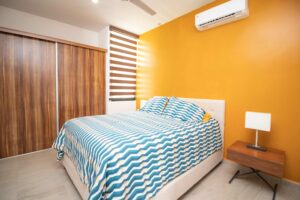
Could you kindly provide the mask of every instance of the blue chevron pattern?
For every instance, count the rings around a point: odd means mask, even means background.
[[[139,110],[142,111],[157,114],[161,114],[163,111],[167,102],[168,102],[168,98],[166,97],[161,97],[157,96],[148,100],[144,106]]]
[[[171,97],[163,113],[163,115],[171,117],[175,119],[181,120],[184,121],[202,121],[204,114],[205,116],[205,112],[204,110],[193,103],[182,100],[175,97]]]
[[[212,119],[205,123],[201,122],[187,122],[179,121],[160,115],[145,112],[135,111],[136,112],[109,115],[95,116],[91,116],[73,119],[65,123],[53,145],[58,152],[58,159],[61,159],[66,153],[74,163],[80,176],[81,181],[86,184],[90,192],[89,200],[108,199],[148,199],[154,196],[166,184],[199,163],[213,153],[222,148],[222,141],[219,126],[217,121]]]

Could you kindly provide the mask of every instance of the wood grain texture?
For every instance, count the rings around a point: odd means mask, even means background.
[[[272,175],[280,177],[283,177],[284,173],[285,161],[285,154],[283,151],[275,149],[270,148],[265,152],[260,151],[252,149],[245,147],[249,144],[248,143],[237,141],[227,149],[228,157],[228,159],[232,160],[238,163],[248,167],[252,167],[253,168]]]
[[[59,97],[59,127],[62,127],[63,123],[68,120],[76,117],[92,115],[98,115],[105,114],[105,52],[64,44],[58,44],[58,63]]]
[[[47,41],[3,33],[0,33],[0,125],[0,158],[26,153],[47,148],[51,146],[56,135],[56,122],[55,107],[56,103],[55,94],[55,43]]]

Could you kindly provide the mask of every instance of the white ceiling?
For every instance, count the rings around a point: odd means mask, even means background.
[[[152,16],[127,1],[117,0],[99,0],[98,4],[91,3],[91,0],[0,0],[0,5],[30,13],[36,15],[48,18],[87,29],[97,31],[101,30],[104,26],[111,25],[124,29],[137,34],[141,34],[150,30],[160,25],[172,20],[202,6],[215,0],[144,0],[143,2],[150,6],[150,7],[158,13]]]

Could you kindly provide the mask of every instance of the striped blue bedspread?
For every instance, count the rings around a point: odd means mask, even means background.
[[[197,164],[222,147],[222,141],[219,126],[217,120],[211,119],[207,122],[192,123],[176,120],[159,115],[138,111],[129,113],[84,117],[73,119],[65,123],[53,145],[58,152],[58,159],[61,159],[65,152],[74,163],[80,176],[82,182],[87,185],[90,195],[89,200],[108,199],[148,199],[152,197],[165,185]]]

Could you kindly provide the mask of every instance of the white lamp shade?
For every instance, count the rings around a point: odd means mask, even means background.
[[[271,114],[269,113],[250,112],[246,112],[245,119],[245,127],[250,129],[254,129],[264,131],[268,131],[268,133],[271,129]]]

